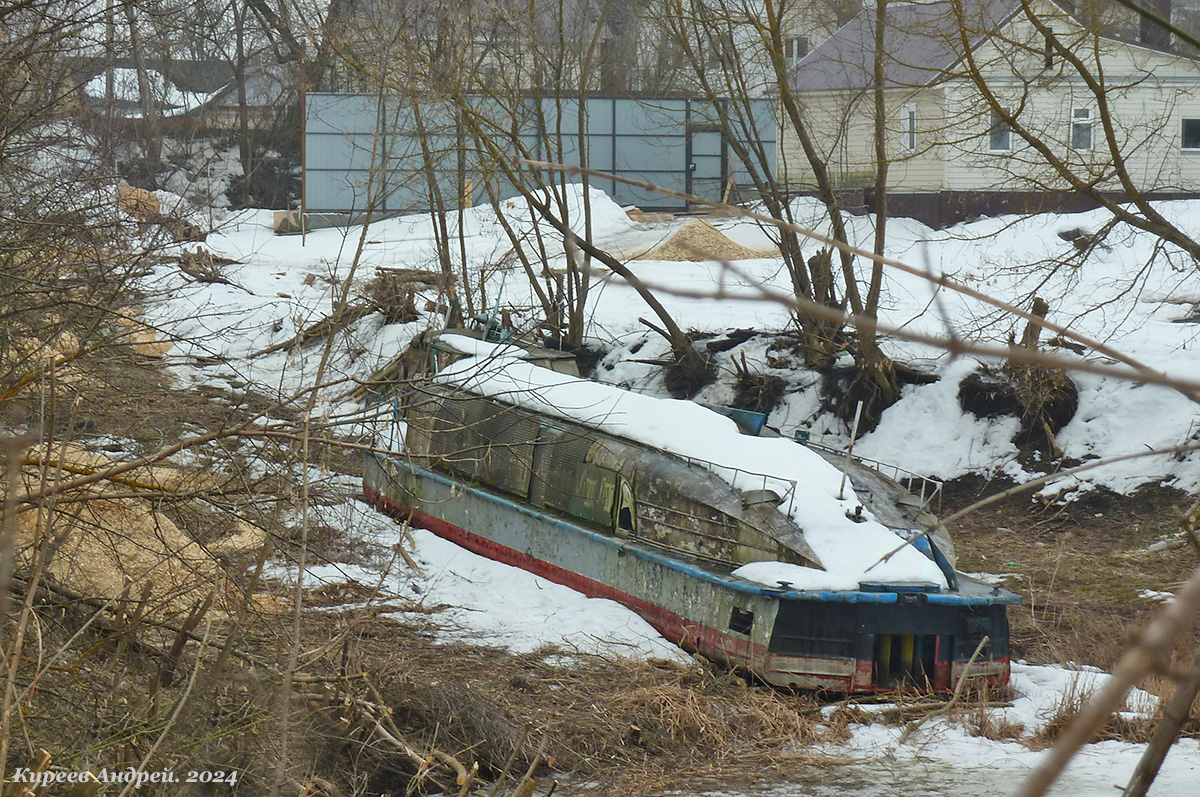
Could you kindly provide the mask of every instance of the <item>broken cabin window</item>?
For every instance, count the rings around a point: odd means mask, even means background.
[[[731,612],[729,624],[729,630],[735,633],[749,635],[753,627],[754,621],[754,612],[734,607]]]
[[[618,532],[626,535],[636,533],[636,521],[635,506],[632,488],[625,479],[620,479],[618,500],[617,525]]]

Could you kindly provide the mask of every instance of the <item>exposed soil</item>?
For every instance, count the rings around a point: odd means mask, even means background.
[[[855,365],[836,365],[821,372],[821,404],[823,411],[836,415],[849,425],[853,423],[859,402],[864,404],[858,430],[860,436],[874,430],[880,419],[879,415],[893,402],[885,403],[874,380],[867,377],[867,372]],[[939,377],[893,361],[892,366],[897,391],[910,384],[930,384],[938,381]]]
[[[1022,365],[1000,369],[980,368],[961,381],[958,397],[961,408],[980,418],[1014,416],[1022,423],[1013,441],[1018,447],[1049,451],[1054,451],[1054,436],[1073,418],[1078,407],[1078,391],[1072,379],[1064,373]]]
[[[1040,664],[1073,662],[1111,669],[1133,633],[1147,622],[1161,604],[1139,596],[1143,590],[1172,592],[1197,566],[1198,553],[1178,537],[1180,511],[1191,503],[1187,496],[1170,488],[1150,487],[1129,498],[1102,491],[1087,494],[1066,505],[1035,499],[1027,491],[979,510],[956,523],[953,530],[960,570],[1010,575],[1003,586],[1023,596],[1022,604],[1010,609],[1013,657]],[[971,477],[947,485],[944,515],[1011,485]],[[1193,639],[1181,640],[1176,656],[1181,662],[1190,657]],[[1168,546],[1150,551],[1149,546],[1166,539]]]

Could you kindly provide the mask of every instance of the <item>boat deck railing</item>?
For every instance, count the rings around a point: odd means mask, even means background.
[[[877,471],[903,487],[912,495],[920,499],[919,511],[930,511],[934,514],[940,516],[942,508],[942,499],[944,482],[913,472],[890,463],[887,463],[853,454],[850,458],[855,462]],[[846,451],[809,440],[803,445],[837,456],[845,457]]]
[[[745,492],[755,489],[769,490],[778,493],[773,487],[783,484],[789,485],[777,504],[781,510],[787,505],[786,514],[791,515],[797,493],[797,481],[774,475],[759,473],[686,455],[674,455],[693,465],[700,466],[719,474],[723,472],[733,474],[728,481],[731,486]]]

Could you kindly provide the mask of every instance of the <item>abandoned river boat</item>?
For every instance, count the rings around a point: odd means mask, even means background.
[[[433,375],[395,398],[394,453],[368,453],[364,465],[364,492],[377,507],[487,557],[519,567],[594,597],[610,598],[627,606],[680,646],[753,674],[775,685],[851,693],[891,690],[901,685],[945,691],[965,676],[1003,685],[1009,678],[1007,606],[1018,597],[954,572],[948,538],[931,536],[880,560],[914,532],[877,495],[860,497],[822,454],[789,439],[743,435],[732,420],[693,403],[652,398],[551,370],[553,358],[537,364],[527,349],[499,346],[459,335],[442,334],[423,350]],[[861,468],[849,471],[853,486],[896,484]]]

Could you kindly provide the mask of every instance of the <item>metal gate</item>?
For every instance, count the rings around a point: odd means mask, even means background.
[[[687,193],[707,199],[720,200],[728,184],[730,173],[728,158],[728,147],[721,127],[709,124],[689,124],[687,128]]]

